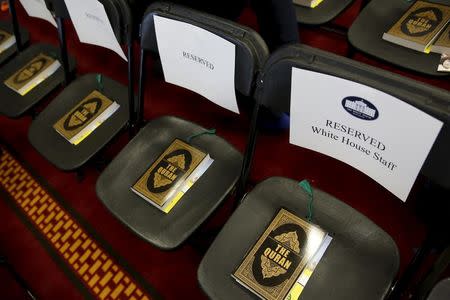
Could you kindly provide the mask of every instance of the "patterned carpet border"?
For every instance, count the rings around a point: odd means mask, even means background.
[[[142,280],[137,274],[124,264],[123,260],[111,253],[112,249],[99,239],[92,229],[88,229],[85,223],[64,203],[60,197],[54,197],[47,186],[39,180],[14,157],[9,150],[2,147],[2,152],[0,158],[0,187],[16,207],[15,211],[19,212],[33,228],[33,232],[38,234],[40,240],[47,244],[45,248],[50,251],[51,257],[59,256],[57,261],[72,272],[70,278],[78,280],[77,286],[88,290],[92,299],[123,299],[140,300],[161,299],[155,290]]]

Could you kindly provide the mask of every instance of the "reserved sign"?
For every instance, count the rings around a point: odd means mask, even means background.
[[[170,83],[186,88],[199,94],[218,105],[239,114],[239,112],[236,98],[234,77],[235,73],[235,45],[232,43],[208,31],[193,25],[171,19],[158,16],[154,16],[155,28],[159,52],[163,69],[165,80]]]
[[[375,180],[403,201],[407,199],[408,195],[433,144],[442,127],[443,123],[418,109],[399,99],[373,88],[347,80],[316,72],[293,68],[292,73],[291,98],[291,120],[290,143],[319,152],[344,162],[363,172]]]

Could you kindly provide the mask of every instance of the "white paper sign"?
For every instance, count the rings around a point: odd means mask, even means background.
[[[123,50],[117,40],[103,5],[96,0],[64,0],[78,36],[81,42],[95,45],[110,49],[116,53],[126,61],[127,59]]]
[[[39,18],[47,21],[53,25],[54,27],[58,27],[51,13],[48,9],[46,5],[44,0],[19,0],[22,5],[29,16]]]
[[[239,114],[236,97],[234,77],[235,71],[235,45],[228,41],[216,35],[201,28],[182,22],[158,16],[154,17],[158,48],[165,78],[167,82],[183,87],[198,93],[218,105]]]
[[[291,106],[291,120],[290,143],[325,154],[342,161],[363,172],[375,180],[402,200],[406,201],[410,191],[431,148],[441,128],[443,123],[410,105],[394,97],[373,88],[347,80],[315,72],[293,68],[292,73]]]

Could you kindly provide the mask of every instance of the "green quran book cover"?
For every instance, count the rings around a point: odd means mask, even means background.
[[[51,57],[41,53],[34,58],[28,63],[7,79],[4,83],[9,87],[20,94],[24,95],[35,86],[41,82],[39,81],[35,82],[35,79],[39,79],[41,74],[47,75],[40,79],[46,79],[50,74],[47,74],[48,71],[54,72],[60,65],[58,61]]]
[[[277,214],[235,271],[232,275],[240,284],[260,297],[269,300],[284,300],[298,278],[305,266],[321,245],[326,235],[326,233],[318,227],[312,224],[307,222],[286,210],[282,208]]]
[[[433,42],[449,21],[450,17],[450,6],[423,1],[416,1],[405,13],[387,32],[383,34],[383,39],[421,52],[429,53]]]
[[[450,54],[450,23],[432,46],[431,51],[432,52],[443,54]]]
[[[150,167],[138,180],[132,187],[133,190],[161,208],[171,196],[174,197],[178,189],[178,185],[184,181],[197,167],[207,156],[207,154],[192,146],[184,142],[179,139],[175,139],[165,151],[154,161]]]
[[[93,122],[114,103],[114,102],[98,91],[96,89],[83,99],[60,119],[52,127],[65,138],[70,141],[71,139],[75,137]]]

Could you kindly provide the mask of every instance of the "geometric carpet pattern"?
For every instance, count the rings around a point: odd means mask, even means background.
[[[19,208],[62,258],[64,261],[93,295],[97,299],[122,299],[147,300],[151,299],[125,271],[112,259],[110,255],[95,242],[72,216],[52,197],[8,151],[3,148],[0,158],[0,188],[7,192]]]

